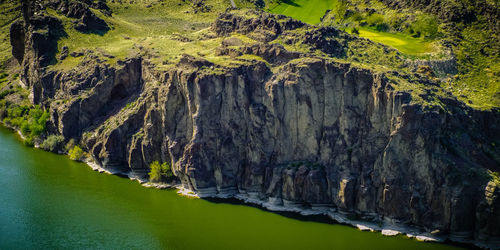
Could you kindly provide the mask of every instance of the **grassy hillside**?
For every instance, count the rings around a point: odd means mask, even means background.
[[[16,0],[5,0],[0,2],[0,45],[0,67],[11,57],[11,48],[9,35],[9,31],[11,23],[21,16],[19,6],[19,2]]]
[[[99,52],[103,55],[104,59],[112,63],[125,58],[132,53],[137,53],[138,48],[143,48],[164,61],[175,60],[183,53],[209,53],[203,48],[214,47],[205,45],[215,41],[198,41],[219,13],[230,6],[229,0],[215,0],[205,1],[210,11],[198,11],[190,1],[167,1],[161,2],[144,0],[136,1],[132,4],[125,2],[111,2],[107,5],[114,11],[112,17],[106,16],[94,9],[94,13],[111,25],[111,30],[103,34],[93,33],[88,34],[76,31],[73,27],[73,19],[60,15],[54,10],[47,11],[63,21],[68,36],[58,42],[59,51],[66,45],[70,51],[83,51],[88,49]],[[72,68],[79,62],[79,58],[68,58],[52,67],[58,68]]]

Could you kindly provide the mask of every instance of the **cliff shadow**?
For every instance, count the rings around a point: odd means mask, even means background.
[[[298,4],[293,0],[282,0],[281,3],[282,4],[290,5],[296,7],[300,7],[302,6]]]
[[[325,215],[303,215],[296,212],[276,211],[270,210],[260,205],[252,203],[247,203],[241,200],[234,198],[226,198],[228,199],[220,198],[201,198],[204,200],[214,203],[220,204],[241,205],[253,207],[259,209],[263,211],[274,213],[285,217],[291,219],[307,222],[314,222],[328,224],[332,225],[336,224],[338,225],[342,225],[355,229],[357,228],[353,226],[348,224],[341,223]],[[437,244],[453,246],[466,249],[483,249],[471,243],[463,243],[455,242],[448,239],[442,242],[431,242]],[[372,232],[365,232],[368,233],[375,233],[380,234],[381,237],[387,237],[389,236],[384,236],[379,232],[376,231]],[[407,237],[404,233],[401,237]],[[424,241],[422,244],[426,244]]]
[[[58,19],[54,17],[50,16],[32,16],[29,20],[29,24],[32,28],[31,38],[32,48],[38,56],[39,63],[43,67],[50,65],[56,64],[57,60],[56,55],[59,53],[58,44],[59,39],[63,38],[68,37],[68,35],[64,28],[63,23]]]

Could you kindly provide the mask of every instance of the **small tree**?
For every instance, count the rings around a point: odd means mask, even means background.
[[[155,161],[150,164],[150,174],[149,172],[150,181],[155,182],[159,182],[163,180],[167,180],[171,178],[173,174],[170,164],[166,163],[161,164],[157,161]]]
[[[61,135],[51,135],[47,137],[47,139],[39,146],[43,149],[47,151],[55,152],[61,149],[64,142],[64,137]]]
[[[437,36],[438,32],[438,24],[436,18],[431,15],[423,14],[418,16],[416,21],[412,24],[412,28],[416,33],[421,35],[425,37],[426,38],[433,38]]]
[[[69,157],[71,160],[80,161],[81,161],[82,158],[84,153],[82,149],[78,146],[74,146],[70,151],[69,149]]]

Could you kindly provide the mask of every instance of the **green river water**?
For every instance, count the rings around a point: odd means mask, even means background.
[[[71,161],[67,157],[24,146],[13,132],[0,126],[0,249],[190,249],[408,249],[450,249],[455,247],[442,244],[424,243],[401,236],[395,237],[384,237],[379,233],[363,232],[347,226],[295,219],[253,207],[237,204],[217,203],[204,200],[180,197],[175,191],[148,189],[130,180],[93,171],[84,164]]]

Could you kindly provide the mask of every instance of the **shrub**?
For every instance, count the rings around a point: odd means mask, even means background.
[[[350,18],[352,20],[356,22],[361,22],[364,18],[363,14],[359,12],[355,12]]]
[[[436,18],[431,15],[423,14],[418,16],[416,20],[412,25],[412,29],[413,29],[415,33],[419,34],[427,38],[433,38],[437,36],[438,32],[438,26]]]
[[[163,180],[167,180],[171,178],[173,174],[170,164],[164,163],[160,165],[159,161],[155,161],[150,164],[150,174],[149,172],[150,181],[155,182],[159,182]]]
[[[28,135],[30,132],[30,126],[28,122],[29,121],[24,121],[21,123],[20,130],[21,128],[21,133],[24,135]]]
[[[60,135],[51,135],[39,146],[43,149],[47,151],[56,152],[61,149],[64,142],[64,137]]]
[[[68,152],[76,146],[75,140],[74,139],[70,139],[68,143],[66,144],[65,148],[64,148],[66,152]]]
[[[44,111],[37,106],[27,106],[9,105],[2,113],[2,117],[4,117],[4,123],[15,127],[21,130],[22,135],[26,137],[30,137],[33,139],[38,138],[41,134],[45,132],[46,128],[46,124],[50,116],[48,112]]]
[[[378,31],[386,31],[389,29],[389,25],[385,22],[385,18],[383,15],[375,13],[372,14],[366,18],[366,21],[369,26],[374,27]]]
[[[81,161],[82,158],[84,153],[82,149],[78,146],[74,146],[70,151],[69,149],[69,157],[71,160],[80,161]]]
[[[374,26],[384,23],[384,16],[380,14],[374,13],[372,14],[366,18],[367,25]]]
[[[389,25],[385,23],[382,23],[375,25],[375,29],[378,31],[385,31],[389,30]]]
[[[352,30],[352,34],[354,34],[359,35],[359,31],[355,26]]]
[[[25,136],[24,145],[31,147],[33,147],[34,146],[33,139],[31,136],[27,136],[26,138]]]

